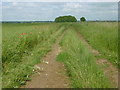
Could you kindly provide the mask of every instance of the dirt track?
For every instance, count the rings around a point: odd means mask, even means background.
[[[64,64],[61,62],[56,61],[56,57],[61,51],[61,46],[60,48],[59,43],[65,32],[57,39],[57,40],[55,44],[52,46],[52,50],[44,57],[41,59],[43,60],[42,63],[41,63],[37,65],[35,65],[35,70],[33,71],[37,73],[35,74],[31,77],[32,79],[31,81],[27,82],[27,84],[26,85],[21,87],[22,88],[68,88],[69,86],[69,78],[65,75],[66,71]]]
[[[69,88],[70,80],[69,82],[69,77],[68,77],[65,75],[66,71],[66,69],[63,63],[61,62],[56,61],[56,56],[61,52],[61,48],[59,44],[59,43],[61,40],[65,32],[57,39],[56,43],[52,46],[52,50],[44,57],[42,58],[43,62],[37,65],[35,65],[35,70],[33,71],[37,73],[33,75],[32,76],[32,80],[28,82],[27,83],[26,85],[21,87],[22,88]],[[101,58],[103,59],[100,59],[96,60],[96,64],[98,64],[103,70],[106,76],[110,80],[114,87],[118,87],[118,69],[111,64],[108,60]],[[92,48],[80,33],[78,31],[78,36],[80,37],[80,41],[81,39],[84,43],[90,50],[93,55],[97,56],[99,55],[99,51],[96,50]]]

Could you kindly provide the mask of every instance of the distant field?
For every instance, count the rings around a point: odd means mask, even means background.
[[[3,68],[3,87],[6,88],[17,88],[22,85],[25,85],[26,81],[30,81],[31,79],[31,74],[33,74],[33,69],[34,65],[41,62],[41,58],[47,54],[51,49],[51,47],[55,42],[58,37],[65,31],[66,31],[64,36],[62,39],[60,44],[62,48],[62,52],[57,56],[57,60],[62,62],[65,64],[67,71],[67,75],[70,77],[71,85],[70,87],[79,88],[109,88],[114,87],[111,83],[109,79],[105,76],[103,71],[102,70],[96,63],[96,58],[105,58],[109,61],[115,66],[119,65],[118,64],[118,34],[117,30],[118,30],[117,22],[85,22],[81,23],[3,23],[3,31],[2,36],[3,34],[2,45],[2,58],[3,64],[2,62]],[[85,46],[83,42],[81,41],[77,35],[78,32],[80,32],[90,45],[94,48],[99,51],[101,55],[99,57],[95,57],[92,53],[91,54],[89,48]]]

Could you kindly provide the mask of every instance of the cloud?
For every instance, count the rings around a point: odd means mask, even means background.
[[[119,0],[5,0],[2,2],[119,2]]]
[[[22,10],[24,8],[22,7],[18,7],[19,10]]]
[[[7,9],[11,8],[9,7],[11,6],[2,6],[2,8]]]
[[[63,11],[68,11],[68,12],[76,10],[82,8],[82,5],[79,3],[65,3],[63,6]]]
[[[33,3],[28,3],[24,4],[24,5],[32,7],[36,7],[36,3],[32,2]]]
[[[33,2],[21,2],[12,4],[14,3],[12,2],[4,2],[3,5],[3,20],[42,20],[40,21],[54,20],[56,17],[66,15],[71,15],[75,16],[79,20],[80,17],[84,16],[89,20],[94,20],[99,19],[103,20],[108,19],[109,21],[112,17],[112,19],[117,19],[117,3],[112,3],[106,2],[108,3],[102,2],[103,3],[94,2],[82,3],[84,2],[78,3],[80,2],[41,2],[37,3]]]
[[[5,4],[4,2],[2,6],[3,10],[8,9],[17,10],[15,9],[21,10],[27,8],[31,8],[38,7],[35,5],[37,4],[33,2],[29,2],[23,3],[25,2],[18,2],[20,3],[16,2],[6,2]]]
[[[67,3],[63,6],[69,8],[79,8],[83,6],[79,4],[81,3]]]
[[[19,4],[17,2],[13,2],[12,5],[13,6],[17,6]]]

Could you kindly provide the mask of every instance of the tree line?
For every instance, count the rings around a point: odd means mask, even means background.
[[[55,17],[55,22],[77,22],[77,20],[74,16],[68,15],[70,16],[60,16],[56,18]],[[86,21],[85,17],[81,17],[80,20],[80,21],[84,22],[82,21]]]

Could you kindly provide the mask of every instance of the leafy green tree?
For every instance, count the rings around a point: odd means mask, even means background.
[[[60,16],[56,18],[55,17],[55,22],[77,22],[77,20],[74,16],[68,15],[70,16]]]
[[[81,17],[80,20],[81,21],[86,21],[85,17]]]

